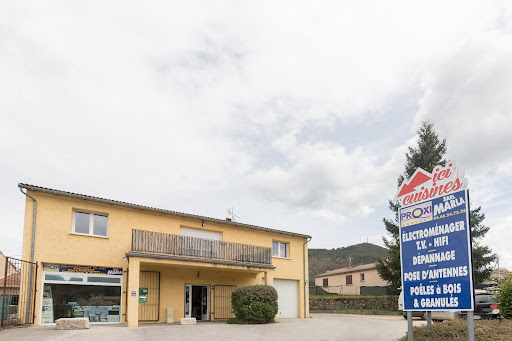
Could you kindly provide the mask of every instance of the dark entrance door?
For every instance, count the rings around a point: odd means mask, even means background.
[[[209,286],[193,285],[188,287],[191,292],[190,297],[190,317],[194,317],[198,321],[204,321],[209,320],[209,311],[208,292]]]

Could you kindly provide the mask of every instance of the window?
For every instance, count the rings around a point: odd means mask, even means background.
[[[83,277],[70,275],[50,274],[46,274],[45,276],[45,280],[50,281],[48,280],[59,281],[68,281],[83,282]]]
[[[328,286],[328,278],[324,278],[326,279],[323,279],[323,286]]]
[[[89,276],[88,278],[87,276],[87,281],[90,283],[94,282],[97,283],[121,283],[121,278],[117,278],[101,277],[93,277]]]
[[[360,275],[360,279],[361,281],[365,281],[365,277],[364,273],[361,273]]]
[[[181,227],[180,228],[180,235],[182,236],[186,236],[199,238],[215,240],[222,241],[222,234],[221,232],[205,230],[195,228]]]
[[[352,275],[347,275],[346,278],[346,285],[352,285]]]
[[[272,255],[273,257],[284,258],[288,258],[289,256],[288,243],[273,241],[272,244]]]
[[[107,237],[107,229],[108,219],[107,215],[83,212],[79,211],[74,211],[74,222],[73,231],[74,233],[90,235],[95,236],[100,236]]]

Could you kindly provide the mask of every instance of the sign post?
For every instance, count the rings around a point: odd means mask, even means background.
[[[411,178],[402,184],[395,199],[400,202],[399,217],[402,277],[402,286],[404,301],[404,311],[410,312],[415,311],[447,311],[451,310],[472,312],[468,316],[468,335],[471,339],[469,318],[474,310],[474,296],[471,239],[471,229],[469,221],[469,212],[467,184],[463,168],[450,161],[444,166],[435,166],[432,174],[419,167]]]

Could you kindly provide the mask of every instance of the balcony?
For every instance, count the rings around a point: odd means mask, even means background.
[[[272,260],[271,255],[271,248],[237,243],[228,242],[185,236],[156,232],[132,229],[132,252],[138,252],[204,259],[211,260],[270,265]]]

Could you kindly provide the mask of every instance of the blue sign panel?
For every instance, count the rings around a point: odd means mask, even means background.
[[[400,208],[399,212],[402,278],[402,288],[404,296],[404,310],[426,311],[437,310],[474,310],[471,251],[468,199],[466,190],[457,192],[414,205]]]

